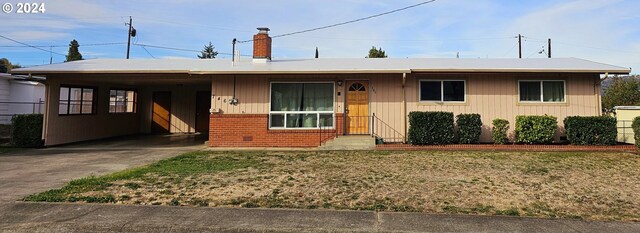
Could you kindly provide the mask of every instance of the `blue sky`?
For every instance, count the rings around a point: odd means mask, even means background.
[[[390,57],[455,57],[458,52],[461,58],[517,58],[517,33],[524,35],[523,54],[525,58],[541,58],[547,55],[537,53],[546,45],[546,38],[552,38],[552,56],[557,57],[577,57],[631,68],[640,69],[640,0],[524,1],[497,0],[438,0],[433,3],[374,19],[314,32],[273,39],[273,59],[310,58],[314,56],[315,46],[319,48],[321,58],[365,57],[370,46],[381,46]],[[177,1],[118,1],[114,0],[96,1],[55,0],[45,2],[46,12],[42,14],[8,14],[0,12],[0,21],[4,23],[0,34],[30,44],[39,46],[66,45],[74,38],[80,42],[80,50],[85,58],[125,58],[128,15],[133,17],[138,34],[135,43],[199,50],[210,40],[219,52],[231,53],[231,39],[247,40],[251,38],[257,27],[269,27],[274,35],[326,25],[379,13],[422,2],[418,0],[373,1],[369,0],[334,0],[312,1],[289,0],[253,1],[245,0],[223,1],[189,0]],[[49,62],[50,53],[30,48],[9,46],[20,45],[0,38],[0,57],[8,57],[14,64],[37,65]],[[166,58],[196,58],[197,52],[175,51],[148,47],[149,54],[139,46],[132,46],[131,57],[135,59]],[[242,55],[251,55],[251,43],[237,45]],[[107,43],[118,42],[123,44],[103,46],[81,46],[85,44]],[[53,47],[54,52],[66,54],[67,47]],[[53,62],[63,62],[64,56],[53,54]],[[18,1],[4,0],[15,5]]]

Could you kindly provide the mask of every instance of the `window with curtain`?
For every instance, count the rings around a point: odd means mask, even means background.
[[[135,113],[137,106],[137,92],[130,90],[116,90],[112,89],[110,92],[109,109],[109,113]]]
[[[89,87],[72,87],[64,85],[60,87],[59,100],[59,115],[80,115],[95,114],[95,95],[96,93],[95,88]]]
[[[420,83],[420,101],[452,102],[465,102],[465,80],[421,80]]]
[[[519,81],[519,97],[520,101],[525,102],[565,102],[565,81]]]
[[[334,117],[334,108],[333,104],[334,98],[334,88],[333,83],[271,83],[271,105],[269,117],[269,122],[270,128],[308,128],[333,127]]]

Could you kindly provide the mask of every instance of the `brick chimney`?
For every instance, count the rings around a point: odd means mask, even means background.
[[[260,31],[253,36],[253,61],[264,62],[271,60],[271,52],[272,38],[268,35],[269,28],[264,27],[256,28]]]

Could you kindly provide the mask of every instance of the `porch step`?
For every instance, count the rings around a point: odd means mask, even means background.
[[[369,135],[349,135],[347,136],[340,136],[332,140],[328,141],[323,145],[318,148],[321,150],[369,150],[375,148],[375,138]]]

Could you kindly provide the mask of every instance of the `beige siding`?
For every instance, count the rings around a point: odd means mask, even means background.
[[[307,81],[311,82],[318,81],[329,81],[333,82],[338,80],[343,76],[333,75],[235,75],[235,96],[238,100],[238,105],[233,105],[229,102],[234,96],[234,76],[229,75],[223,76],[212,76],[212,84],[211,88],[213,97],[212,102],[212,109],[213,109],[225,114],[269,114],[270,88],[270,83],[274,81],[293,82],[302,82]],[[336,93],[334,105],[334,109],[339,113],[343,112],[343,87],[339,87],[335,85]],[[338,91],[342,94],[340,96],[336,95]]]
[[[109,98],[109,86],[105,84],[99,84],[73,81],[75,82],[66,81],[62,78],[49,77],[47,81],[48,82],[47,103],[47,117],[44,132],[45,145],[47,146],[109,137],[132,134],[138,133],[140,118],[139,114],[108,114]],[[70,85],[90,85],[98,88],[97,105],[97,113],[92,115],[58,115],[59,107],[59,93],[61,84]]]
[[[210,85],[182,84],[169,84],[165,83],[153,84],[147,83],[140,85],[105,82],[98,82],[93,80],[94,77],[70,76],[60,75],[48,76],[47,111],[44,136],[46,145],[54,145],[96,139],[150,132],[151,120],[152,95],[153,91],[170,91],[172,99],[171,110],[171,133],[195,133],[195,107],[197,91],[210,91]],[[82,115],[62,116],[58,115],[59,93],[60,84],[71,85],[82,85],[98,87],[97,108],[97,113],[93,115]],[[138,90],[138,112],[134,114],[108,114],[109,98],[109,92],[110,88],[129,88]]]
[[[171,92],[171,102],[170,133],[195,133],[195,118],[196,112],[195,108],[196,104],[196,95],[198,91],[209,91],[209,85],[182,85],[178,86],[174,85],[172,86],[149,86],[141,88],[141,98],[139,98],[141,102],[139,109],[143,115],[141,127],[141,132],[146,133],[150,132],[152,109],[152,102],[153,92],[158,91],[166,91]]]
[[[404,119],[403,115],[402,76],[401,74],[381,74],[377,75],[372,75],[369,77],[371,89],[370,94],[370,114],[375,114],[376,118],[372,123],[375,131],[378,135],[387,140],[393,139],[396,140],[401,140],[405,133],[403,131],[403,123]]]
[[[480,113],[484,126],[481,141],[487,142],[491,141],[490,133],[491,121],[496,118],[508,119],[512,130],[515,126],[515,116],[520,115],[548,115],[557,116],[560,128],[564,117],[578,115],[587,116],[600,115],[598,75],[518,74],[481,74],[459,75],[424,75],[412,75],[407,81],[407,111],[449,111],[455,114],[466,113]],[[418,101],[418,83],[419,79],[464,79],[467,83],[467,99],[465,104],[450,104],[422,103]],[[518,91],[518,80],[565,80],[566,88],[566,103],[543,103],[535,104],[519,102]]]
[[[408,125],[408,120],[405,116],[412,111],[449,111],[455,114],[466,113],[480,113],[484,124],[481,139],[484,143],[490,141],[491,121],[496,118],[503,118],[509,120],[513,130],[515,123],[515,115],[542,115],[546,114],[558,117],[559,126],[562,126],[562,121],[566,116],[577,115],[600,115],[598,75],[583,74],[462,74],[458,75],[448,74],[407,74],[405,94],[406,102],[406,112],[404,112],[403,105],[402,74],[345,74],[343,75],[236,75],[235,94],[239,101],[238,105],[228,104],[234,93],[234,76],[212,76],[212,91],[213,95],[212,108],[226,114],[267,114],[269,110],[269,83],[273,81],[312,81],[369,80],[370,86],[370,114],[375,114],[379,120],[373,122],[377,133],[388,139],[404,135]],[[418,83],[419,79],[466,79],[467,91],[466,103],[446,104],[424,103],[418,102]],[[556,104],[551,103],[539,104],[527,104],[518,102],[518,80],[566,80],[566,103]],[[336,86],[335,110],[339,113],[343,112],[345,86]]]

